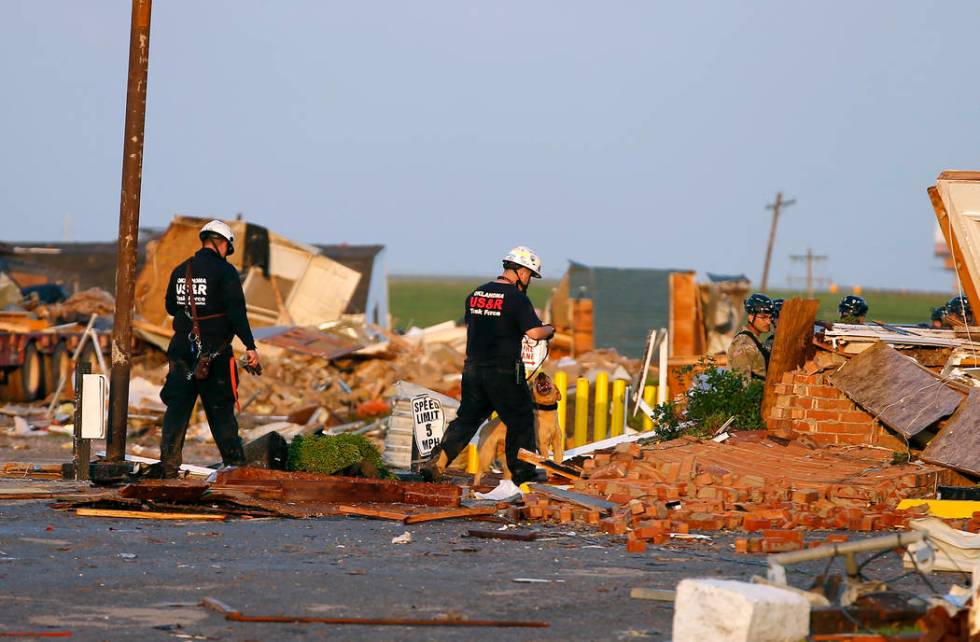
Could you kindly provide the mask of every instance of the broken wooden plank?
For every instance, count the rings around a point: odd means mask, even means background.
[[[779,314],[779,325],[767,367],[764,395],[762,405],[762,418],[771,417],[771,410],[776,398],[775,386],[781,382],[784,373],[797,369],[805,363],[808,351],[812,349],[813,330],[819,305],[819,301],[794,298],[785,302]]]
[[[533,531],[515,531],[509,530],[505,531],[493,530],[489,530],[469,529],[466,536],[471,538],[494,539],[508,540],[529,542],[530,541],[535,541],[537,537],[537,533]]]
[[[522,448],[518,453],[518,458],[522,461],[540,466],[546,470],[560,476],[575,480],[587,477],[584,470],[575,465],[555,462],[540,455]]]
[[[173,479],[175,480],[145,480],[124,486],[119,492],[122,497],[160,502],[194,502],[199,501],[208,489],[208,484],[202,481]]]
[[[980,475],[980,432],[976,429],[980,420],[980,390],[974,389],[936,436],[930,442],[921,455],[924,461],[948,467],[972,475]]]
[[[939,420],[952,414],[964,399],[965,395],[949,386],[932,373],[884,342],[879,342],[855,357],[830,376],[831,383],[884,424],[909,439],[915,436]]]
[[[307,502],[334,503],[348,505],[353,503],[408,504],[447,507],[459,506],[462,492],[460,487],[450,484],[439,484],[358,478],[313,473],[291,472],[253,468],[235,468],[218,473],[216,483],[211,487],[217,490],[226,489],[236,490],[267,499],[276,499],[286,502]]]
[[[418,513],[407,516],[404,520],[404,524],[412,524],[447,519],[462,518],[491,515],[497,514],[497,506],[481,506],[483,507],[463,508],[453,509],[449,510]]]
[[[529,489],[533,492],[545,494],[556,499],[590,509],[594,509],[604,513],[610,512],[619,506],[618,504],[601,498],[588,495],[559,488],[554,486],[542,484],[529,484]]]
[[[364,506],[342,505],[338,507],[338,513],[344,515],[403,521],[411,515],[411,513],[392,509],[379,508],[371,506]]]
[[[226,515],[222,514],[200,513],[180,513],[124,510],[89,508],[77,508],[75,511],[76,515],[81,516],[139,519],[174,520],[195,520],[222,521],[226,519]]]

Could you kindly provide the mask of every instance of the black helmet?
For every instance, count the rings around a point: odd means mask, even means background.
[[[946,314],[954,314],[958,315],[966,322],[972,324],[973,320],[973,315],[972,308],[969,301],[966,296],[960,296],[952,297],[945,307]]]
[[[744,308],[747,313],[751,315],[758,314],[766,314],[775,315],[775,307],[772,299],[764,294],[754,293],[744,300]]]
[[[946,313],[946,307],[944,304],[943,306],[932,308],[930,320],[933,321],[942,321]]]
[[[778,319],[780,313],[782,308],[785,301],[783,298],[772,298],[773,310],[773,319]]]
[[[843,298],[839,304],[838,309],[841,316],[859,317],[863,317],[867,315],[869,308],[864,298],[852,295],[848,295]]]

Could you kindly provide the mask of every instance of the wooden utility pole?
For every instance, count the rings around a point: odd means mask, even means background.
[[[125,457],[132,347],[132,327],[139,220],[144,131],[147,87],[151,0],[132,0],[132,15],[122,172],[116,280],[115,312],[112,339],[112,352],[110,380],[109,425],[106,448],[108,462],[122,463]]]
[[[806,275],[805,279],[808,299],[813,299],[813,284],[815,280],[813,274],[813,263],[827,260],[828,255],[814,255],[809,247],[805,255],[791,255],[790,259],[794,261],[806,261]],[[816,279],[822,283],[828,280],[824,277]]]
[[[773,213],[764,266],[759,290],[763,292],[767,290],[769,270],[779,216],[782,208],[794,205],[797,199],[791,199],[783,201],[781,192],[777,192],[775,202],[766,206],[766,209],[771,209]]]

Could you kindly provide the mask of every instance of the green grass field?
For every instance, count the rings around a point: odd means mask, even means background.
[[[929,321],[932,309],[946,303],[953,294],[909,292],[864,290],[862,294],[870,308],[867,321],[875,320],[888,323],[917,323]],[[831,320],[838,318],[837,307],[840,301],[850,291],[840,291],[834,295],[828,292],[818,292],[814,295],[820,302],[818,319]],[[770,296],[788,298],[806,295],[798,291],[775,290],[770,292]]]
[[[394,328],[407,329],[412,326],[424,327],[449,320],[457,320],[463,318],[465,297],[480,284],[493,279],[489,277],[440,277],[418,276],[389,276],[389,292],[391,312],[394,318]],[[550,280],[534,280],[529,290],[529,296],[536,307],[543,308],[556,281]]]
[[[475,287],[490,278],[488,277],[390,276],[389,283],[391,312],[394,317],[394,327],[406,329],[414,325],[423,327],[449,320],[461,319],[463,315],[464,298]],[[868,319],[894,323],[909,323],[928,322],[932,308],[944,304],[952,294],[866,290],[862,295],[869,302],[870,310]],[[815,295],[821,304],[818,318],[828,320],[837,319],[837,304],[848,291],[835,294],[820,291]],[[556,280],[533,281],[529,294],[535,305],[540,308],[544,307]],[[798,291],[774,290],[769,295],[788,298],[803,295]]]

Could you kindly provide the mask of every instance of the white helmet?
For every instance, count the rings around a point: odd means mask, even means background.
[[[531,270],[533,277],[537,278],[541,278],[540,269],[541,271],[541,261],[538,255],[532,250],[525,246],[519,246],[512,249],[502,260],[505,263],[513,263]]]
[[[234,254],[234,234],[230,227],[222,221],[215,219],[204,225],[200,231],[199,236],[202,241],[206,239],[208,235],[214,234],[224,238],[229,244],[227,255]]]

